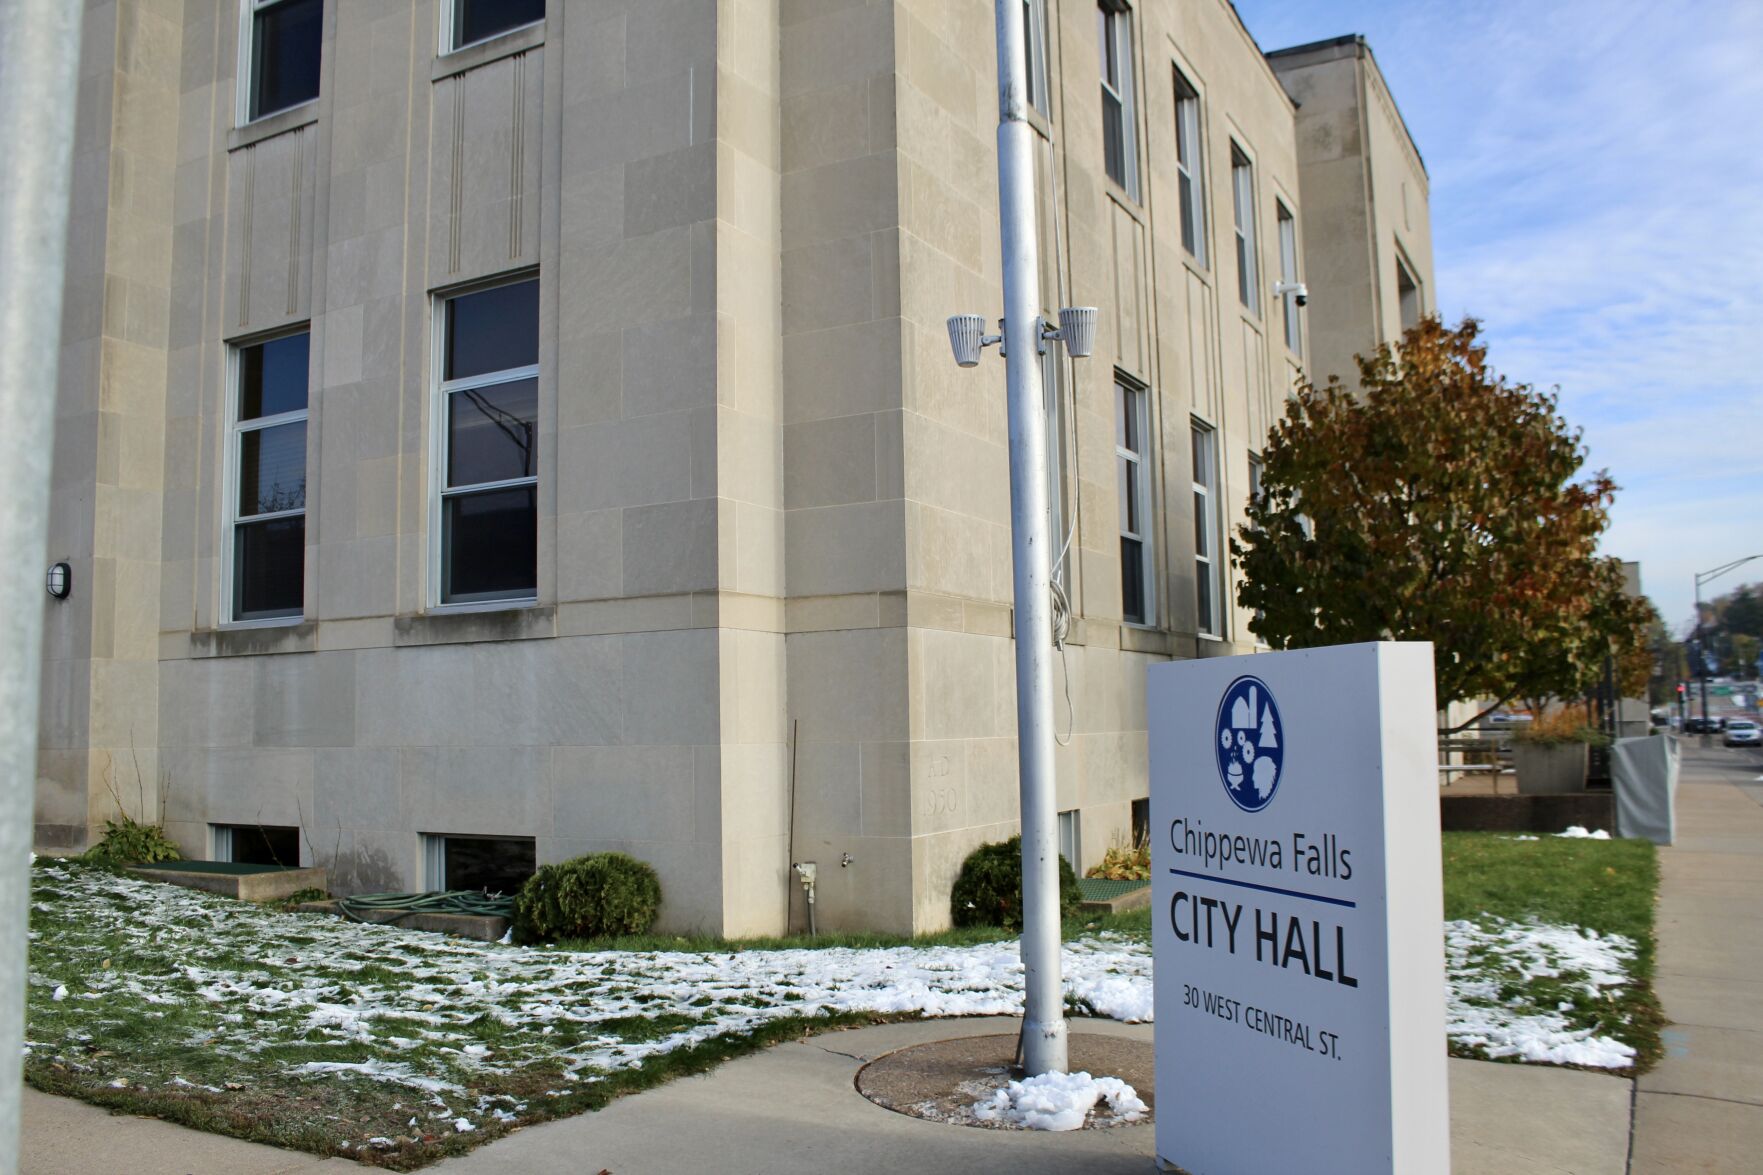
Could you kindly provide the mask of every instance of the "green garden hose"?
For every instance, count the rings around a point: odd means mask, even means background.
[[[350,920],[376,923],[396,922],[407,916],[420,913],[482,916],[512,919],[514,903],[513,897],[479,891],[460,891],[360,894],[341,899],[337,903],[339,913]],[[369,914],[396,911],[398,916],[391,918],[371,918]]]

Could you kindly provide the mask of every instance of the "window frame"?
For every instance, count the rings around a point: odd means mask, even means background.
[[[483,45],[518,32],[544,24],[548,16],[549,0],[546,5],[547,13],[536,20],[513,26],[472,41],[455,43],[466,0],[441,0],[438,56],[444,57],[478,45]]]
[[[1282,200],[1276,197],[1275,204],[1281,278],[1283,284],[1294,284],[1300,281],[1295,215]],[[1284,336],[1287,349],[1294,355],[1302,357],[1302,308],[1298,306],[1295,294],[1289,291],[1281,295]]]
[[[237,534],[240,527],[295,517],[307,518],[310,481],[311,423],[313,376],[311,365],[311,323],[228,343],[225,403],[225,437],[221,482],[222,532],[220,606],[221,626],[229,628],[290,626],[304,622],[306,609],[305,562],[302,558],[301,611],[272,616],[240,617],[237,593]],[[303,449],[308,464],[302,490],[302,505],[297,509],[240,515],[239,499],[243,435],[294,423],[306,425],[306,439]],[[241,422],[241,362],[244,351],[296,336],[306,336],[308,349],[308,376],[305,408]],[[303,545],[309,545],[310,532],[303,527]]]
[[[1060,853],[1070,865],[1074,873],[1079,877],[1083,876],[1081,861],[1082,845],[1082,831],[1081,808],[1074,808],[1058,812],[1056,820]]]
[[[448,304],[456,299],[493,289],[541,280],[536,269],[503,276],[431,293],[431,381],[429,456],[428,610],[439,612],[497,611],[532,606],[538,602],[538,571],[536,550],[532,593],[455,601],[445,600],[446,554],[444,532],[446,500],[452,497],[532,486],[535,492],[535,529],[537,525],[539,410],[535,407],[533,474],[524,477],[455,486],[447,485],[450,432],[450,397],[460,392],[528,380],[540,385],[542,362],[451,380],[445,379],[448,336],[446,315]],[[534,331],[537,337],[541,310],[535,312]]]
[[[1069,415],[1064,394],[1065,383],[1060,350],[1047,346],[1040,355],[1040,371],[1047,440],[1047,471],[1050,573],[1057,582],[1066,583],[1070,554],[1064,547],[1072,519],[1071,505],[1066,487],[1068,466],[1067,437]]]
[[[1025,49],[1030,108],[1036,111],[1050,122],[1052,117],[1050,95],[1050,78],[1048,66],[1048,48],[1046,0],[1020,0],[1025,23]]]
[[[1178,65],[1174,67],[1177,192],[1183,247],[1201,268],[1209,268],[1207,228],[1203,119],[1200,93]]]
[[[1256,318],[1260,319],[1258,244],[1255,219],[1256,206],[1254,163],[1252,157],[1233,139],[1231,143],[1231,188],[1240,303]]]
[[[1134,627],[1155,628],[1157,615],[1153,505],[1151,489],[1150,453],[1151,419],[1149,390],[1144,385],[1117,371],[1114,378],[1116,431],[1115,444],[1117,492],[1131,492],[1135,498],[1139,525],[1137,531],[1127,529],[1125,501],[1118,503],[1117,526],[1120,539],[1139,543],[1139,571],[1142,613],[1136,618],[1127,615],[1125,604],[1126,566],[1124,556],[1120,563],[1122,586],[1121,604],[1123,624]],[[1134,412],[1139,438],[1139,450],[1130,450],[1121,443],[1120,430],[1130,408]]]
[[[1141,202],[1140,180],[1136,133],[1136,102],[1134,88],[1132,9],[1120,0],[1098,0],[1098,60],[1103,97],[1113,97],[1118,111],[1123,173],[1118,178],[1108,171],[1106,153],[1108,122],[1108,105],[1103,100],[1104,175],[1119,186],[1133,203]],[[1118,75],[1112,82],[1108,75],[1109,49]]]
[[[1206,554],[1195,551],[1196,608],[1195,618],[1197,635],[1225,640],[1218,519],[1218,429],[1197,417],[1190,418],[1191,453],[1196,457],[1204,451],[1207,468],[1203,471],[1196,466],[1192,471],[1192,491],[1195,502],[1196,540],[1204,533]],[[1209,587],[1209,592],[1202,596],[1200,585],[1203,580]],[[1209,600],[1209,611],[1201,606]]]
[[[1404,333],[1426,316],[1422,284],[1399,249],[1394,254],[1396,273],[1396,289],[1399,326]],[[1414,311],[1413,321],[1409,320],[1407,312],[1410,299],[1403,289],[1404,277],[1411,292]]]
[[[293,0],[239,0],[239,22],[236,65],[235,126],[241,128],[318,101],[322,93],[322,82],[311,98],[269,111],[253,113],[253,90],[256,79],[255,50],[257,17],[262,13]],[[322,24],[327,5],[321,4],[320,58],[318,66],[322,70],[323,50]]]
[[[442,892],[448,890],[448,857],[447,846],[449,841],[482,841],[531,844],[534,851],[534,872],[540,867],[534,836],[467,833],[451,833],[419,832],[421,855],[423,892]]]

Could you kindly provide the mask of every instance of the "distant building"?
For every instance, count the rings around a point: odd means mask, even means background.
[[[756,935],[803,923],[791,860],[818,860],[821,926],[923,931],[946,925],[951,878],[973,846],[1013,834],[1018,823],[1003,365],[956,369],[943,330],[948,313],[999,313],[992,5],[984,0],[880,0],[830,5],[740,0],[431,0],[397,6],[297,0],[90,0],[86,8],[49,555],[73,566],[71,597],[47,603],[37,837],[44,848],[81,848],[117,808],[155,815],[191,855],[320,862],[340,892],[512,883],[537,863],[615,847],[653,862],[665,885],[664,927]],[[1146,780],[1144,669],[1157,660],[1253,651],[1225,546],[1258,479],[1258,452],[1300,369],[1394,335],[1397,257],[1432,307],[1425,176],[1361,41],[1264,58],[1226,0],[1167,5],[1024,0],[1041,171],[1043,304],[1102,308],[1095,358],[1046,361],[1055,529],[1072,622],[1056,674],[1060,835],[1079,868],[1143,829]],[[1276,285],[1308,282],[1308,309]]]

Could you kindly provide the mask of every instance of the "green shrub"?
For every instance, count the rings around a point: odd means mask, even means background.
[[[596,938],[647,933],[657,917],[662,893],[657,875],[651,866],[624,853],[604,852],[540,867],[515,896],[513,928],[517,942],[553,941],[562,938]]]
[[[158,825],[138,823],[123,812],[115,819],[106,821],[106,831],[102,838],[82,855],[82,860],[103,864],[138,864],[182,859],[182,853]]]
[[[1021,839],[1018,835],[1005,842],[982,845],[967,857],[952,889],[951,900],[952,921],[956,927],[995,925],[1014,930],[1021,929],[1023,920],[1021,874]],[[1071,865],[1060,855],[1060,916],[1067,917],[1074,913],[1081,901],[1081,891]]]

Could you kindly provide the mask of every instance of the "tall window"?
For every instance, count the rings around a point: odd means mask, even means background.
[[[1046,44],[1046,23],[1045,0],[1020,0],[1024,29],[1024,42],[1029,93],[1028,97],[1029,105],[1050,118],[1050,107]]]
[[[437,583],[437,601],[442,604],[531,599],[536,595],[536,561],[538,278],[446,298],[442,304],[442,376],[438,406]]]
[[[243,121],[252,121],[315,99],[318,95],[324,0],[242,0],[241,63]]]
[[[1181,232],[1184,249],[1202,266],[1207,264],[1203,169],[1200,132],[1200,103],[1198,93],[1177,69],[1175,73],[1177,155]]]
[[[1136,157],[1135,117],[1132,84],[1132,40],[1130,11],[1116,0],[1101,0],[1098,7],[1098,35],[1100,56],[1105,168],[1109,177],[1124,188],[1131,199],[1138,200],[1138,171]]]
[[[1281,273],[1281,283],[1291,284],[1299,281],[1298,274],[1295,219],[1283,203],[1276,201]],[[1300,311],[1295,293],[1287,292],[1282,296],[1285,340],[1288,348],[1295,354],[1302,354]]]
[[[1197,596],[1197,632],[1210,635],[1221,635],[1219,620],[1219,569],[1216,503],[1217,497],[1217,472],[1216,435],[1214,430],[1195,420],[1192,425],[1193,496],[1195,534],[1195,573]]]
[[[1401,327],[1405,331],[1418,323],[1423,313],[1420,288],[1419,284],[1401,258],[1396,257],[1397,286]]]
[[[1233,142],[1231,150],[1233,206],[1240,302],[1253,313],[1259,315],[1256,256],[1254,179],[1252,162]]]
[[[1127,623],[1149,624],[1153,606],[1150,551],[1149,490],[1146,461],[1148,428],[1146,393],[1142,387],[1116,376],[1117,480],[1118,484],[1123,618]]]
[[[234,349],[234,385],[229,462],[233,490],[230,494],[229,617],[234,622],[298,617],[303,614],[306,474],[306,438],[308,411],[309,333],[302,332]]]
[[[447,51],[464,47],[543,20],[546,14],[545,0],[449,0]]]
[[[1060,374],[1059,351],[1049,346],[1041,357],[1041,367],[1046,429],[1048,486],[1048,512],[1050,549],[1054,555],[1049,571],[1055,579],[1061,578],[1065,568],[1064,549],[1069,521],[1066,494],[1066,419]]]

